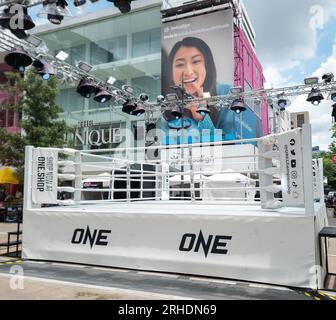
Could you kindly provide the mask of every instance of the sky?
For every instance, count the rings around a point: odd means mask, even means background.
[[[266,88],[276,88],[300,84],[304,84],[304,79],[311,76],[320,76],[331,71],[336,75],[336,0],[241,0],[244,4],[256,33],[257,55],[264,69],[264,75],[266,79]],[[313,146],[319,146],[321,150],[327,150],[331,140],[331,134],[330,129],[332,124],[331,111],[331,102],[325,94],[325,100],[317,107],[305,101],[307,97],[302,96],[292,99],[291,104],[288,110],[292,112],[309,111],[313,134]],[[113,3],[103,0],[93,3],[88,0],[84,6],[75,8],[69,0],[69,8],[74,16],[104,9],[114,5]],[[40,6],[30,8],[32,17],[40,10]],[[45,23],[45,19],[36,21],[34,17],[35,24]],[[170,0],[170,4],[176,0]]]
[[[317,76],[321,78],[323,74],[331,72],[336,75],[336,0],[243,0],[245,6],[256,33],[257,55],[263,65],[267,88],[275,87],[275,88],[304,83],[304,79],[311,76]],[[313,134],[313,146],[320,146],[320,150],[327,150],[331,140],[331,134],[330,130],[332,123],[331,113],[332,109],[332,101],[325,95],[325,99],[320,105],[316,107],[306,101],[307,96],[300,96],[292,100],[288,111],[293,112],[309,111]]]

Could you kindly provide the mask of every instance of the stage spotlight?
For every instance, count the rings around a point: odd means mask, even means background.
[[[86,0],[74,0],[73,3],[75,7],[81,6],[85,4],[86,2]]]
[[[65,52],[61,50],[62,51],[60,51],[56,54],[55,58],[61,61],[65,61],[69,56],[70,55]]]
[[[224,101],[223,104],[224,108],[229,109],[230,109],[231,105],[232,104],[227,101]],[[218,107],[220,108],[221,107],[220,103]]]
[[[319,78],[317,77],[312,77],[304,79],[305,86],[306,85],[311,85],[318,84],[319,80]]]
[[[99,103],[104,103],[109,101],[114,97],[111,94],[104,89],[97,88],[96,94],[94,98],[93,97],[94,101],[95,101]]]
[[[181,118],[183,114],[183,111],[181,107],[182,106],[176,105],[172,108],[171,112],[172,116],[176,118],[174,119],[179,119]]]
[[[68,4],[65,0],[47,0],[43,2],[43,6],[42,8],[37,14],[38,17],[46,18],[52,23],[58,25],[62,22],[65,16],[72,16],[70,12],[67,8]]]
[[[0,24],[3,28],[8,29],[18,38],[23,39],[28,36],[24,30],[29,30],[35,27],[35,25],[31,18],[28,14],[27,7],[16,3],[8,6],[0,15]],[[15,25],[14,29],[10,22],[13,18],[13,25]],[[23,12],[23,16],[19,13]],[[22,26],[22,28],[19,27]]]
[[[245,108],[243,101],[241,99],[238,99],[234,100],[230,108],[230,109],[238,114],[242,113],[242,112],[246,111],[246,106]]]
[[[36,73],[40,74],[43,80],[49,80],[51,76],[55,74],[53,66],[43,59],[39,60],[35,60],[33,63],[33,65],[36,69]]]
[[[159,95],[158,97],[157,95],[157,101],[160,105],[161,104],[164,102],[165,98],[163,95]]]
[[[208,105],[209,104],[203,103],[201,103],[201,105],[200,103],[196,112],[202,115],[202,116],[206,116],[206,115],[211,113],[210,109]]]
[[[334,74],[332,73],[326,73],[328,74],[324,74],[322,77],[322,80],[326,83],[331,83],[334,79]]]
[[[113,85],[117,79],[112,76],[110,76],[107,80],[106,82],[111,85]]]
[[[122,90],[129,94],[133,94],[134,90],[131,86],[127,85],[123,85],[122,88]]]
[[[167,94],[165,98],[166,101],[175,101],[179,100],[178,96],[176,95],[178,94],[172,93],[171,94]]]
[[[267,99],[267,104],[272,107],[273,107],[274,103],[274,102],[273,98],[269,97]]]
[[[31,57],[25,52],[20,48],[16,48],[5,56],[4,59],[7,64],[11,66],[22,74],[25,72],[25,68],[30,65],[31,65],[33,61]]]
[[[147,122],[146,125],[146,133],[147,133],[152,130],[156,129],[156,123],[152,122]]]
[[[335,104],[334,103],[332,107],[333,107],[332,115],[333,121],[334,122],[336,122],[336,103]]]
[[[93,94],[97,91],[97,87],[96,87],[91,79],[87,78],[82,78],[77,88],[77,93],[78,93],[85,98],[90,98],[92,94]]]
[[[93,67],[94,66],[92,66],[85,62],[81,61],[80,61],[76,63],[76,66],[80,69],[87,73],[89,73]]]
[[[233,87],[230,89],[230,93],[233,95],[241,95],[242,93],[242,87],[240,86],[236,87]]]
[[[322,94],[319,89],[313,88],[309,94],[308,97],[306,101],[310,102],[314,105],[316,106],[320,104],[323,99],[324,101],[324,98]]]
[[[336,102],[336,92],[332,92],[331,95],[331,99],[335,104]]]
[[[277,103],[280,109],[280,111],[284,111],[286,108],[288,103],[286,99],[282,97],[280,97]]]
[[[130,114],[137,108],[137,104],[133,101],[129,99],[127,99],[127,101],[123,104],[122,111],[125,113]]]
[[[137,104],[136,109],[133,109],[135,110],[131,112],[131,115],[135,116],[139,116],[138,117],[145,113],[145,109],[144,108],[141,104]]]
[[[261,100],[259,98],[255,98],[253,101],[253,103],[255,106],[259,106],[261,104]]]
[[[147,102],[149,100],[149,96],[145,93],[141,93],[139,97],[139,101],[140,100],[143,102]]]
[[[109,2],[113,2],[115,7],[117,7],[120,11],[120,12],[124,14],[129,12],[131,9],[131,4],[130,6],[131,0],[108,0]]]

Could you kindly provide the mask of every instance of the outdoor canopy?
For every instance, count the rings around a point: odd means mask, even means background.
[[[4,167],[0,169],[0,184],[19,184],[19,183],[18,179],[14,177],[14,170],[7,167]]]

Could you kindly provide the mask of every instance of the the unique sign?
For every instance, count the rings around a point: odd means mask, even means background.
[[[80,145],[89,145],[99,147],[105,145],[121,143],[122,141],[121,133],[121,129],[117,127],[118,128],[107,127],[109,128],[97,128],[91,127],[87,130],[81,129],[83,130],[77,130],[75,135],[76,139],[76,143]]]

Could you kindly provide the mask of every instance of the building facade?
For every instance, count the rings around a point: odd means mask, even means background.
[[[61,50],[67,52],[69,56],[66,62],[74,65],[80,61],[85,61],[93,67],[90,73],[105,81],[112,75],[116,80],[113,86],[120,87],[125,84],[132,86],[135,90],[135,95],[145,92],[149,95],[150,101],[156,101],[156,97],[161,94],[161,46],[162,10],[167,9],[167,4],[157,0],[143,0],[132,3],[132,10],[129,14],[123,15],[114,7],[68,20],[64,20],[58,27],[49,23],[38,27],[33,30],[35,34],[46,42],[50,54],[54,55]],[[127,147],[141,147],[146,145],[146,122],[156,123],[156,127],[160,128],[161,112],[155,112],[148,116],[135,117],[122,112],[121,107],[116,104],[100,104],[91,99],[86,99],[80,96],[76,91],[78,83],[74,83],[69,75],[64,75],[57,102],[64,110],[60,117],[65,119],[67,123],[75,128],[69,139],[74,139],[76,147],[80,149],[93,149]],[[221,1],[232,7],[234,12],[238,7],[239,13],[234,18],[234,69],[233,82],[234,86],[241,86],[244,92],[262,88],[264,84],[263,70],[255,52],[255,33],[243,6],[234,7],[231,1]],[[249,111],[261,122],[256,129],[256,123],[243,120],[241,126],[250,130],[256,136],[269,134],[268,115],[268,106],[263,104],[256,104],[252,101],[246,101],[249,107]],[[176,7],[181,5],[181,1],[172,1]],[[238,128],[236,138],[241,138]]]
[[[309,112],[307,111],[305,112],[300,112],[292,113],[290,114],[291,118],[291,129],[302,128],[303,124],[310,124],[310,119]]]
[[[19,122],[20,122],[21,118],[21,114],[12,110],[5,109],[1,110],[0,108],[0,127],[4,129],[6,132],[11,133],[20,134],[21,130]],[[4,63],[0,63],[0,84],[3,84],[7,82],[7,79],[4,72],[8,72],[13,71],[11,67]],[[0,105],[2,104],[6,104],[10,103],[10,98],[8,92],[4,91],[5,90],[0,90]]]

